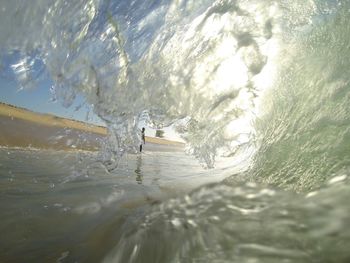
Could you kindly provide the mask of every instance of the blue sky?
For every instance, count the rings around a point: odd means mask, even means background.
[[[67,118],[74,119],[99,125],[104,125],[103,121],[91,111],[91,107],[84,102],[83,98],[78,96],[72,106],[68,108],[63,107],[58,101],[52,101],[53,97],[50,90],[52,83],[48,80],[40,82],[36,87],[21,89],[20,85],[16,80],[0,74],[0,101],[9,104],[24,108],[41,113],[48,113]],[[181,140],[174,132],[171,128],[164,128],[166,137],[175,140]],[[146,136],[154,136],[155,130],[150,128],[146,128]]]
[[[100,118],[95,115],[88,104],[85,104],[83,98],[78,96],[71,107],[67,108],[63,107],[59,101],[53,101],[54,96],[51,92],[51,88],[53,84],[50,77],[47,73],[44,66],[40,60],[36,59],[35,53],[33,53],[29,60],[24,60],[19,52],[13,51],[0,57],[0,101],[9,104],[24,108],[41,113],[47,113],[62,117],[88,122],[93,124],[104,125]],[[20,63],[23,61],[27,62],[25,66]],[[17,68],[13,65],[20,65]]]
[[[32,88],[21,88],[20,84],[12,77],[0,75],[0,101],[6,103],[28,109],[36,112],[53,114],[59,116],[82,121],[100,125],[104,123],[91,111],[91,109],[84,101],[81,97],[77,97],[73,105],[68,108],[63,107],[60,102],[51,100],[53,97],[50,90],[52,83],[48,80],[39,82],[37,86]]]
[[[41,82],[37,87],[33,88],[21,89],[17,81],[0,75],[0,101],[9,104],[28,109],[36,112],[53,114],[57,116],[68,118],[105,126],[102,120],[92,112],[90,107],[84,101],[81,97],[77,97],[74,104],[68,108],[63,107],[58,101],[52,101],[52,95],[50,91],[50,85],[53,85],[48,81]],[[171,128],[165,128],[166,136],[167,138],[175,140],[181,140],[174,132]],[[146,128],[146,135],[154,137],[155,130],[150,128]],[[78,106],[83,105],[82,108]]]
[[[100,125],[104,125],[102,120],[93,113],[90,105],[86,104],[82,97],[77,96],[72,106],[68,108],[63,107],[59,101],[53,101],[51,76],[47,72],[38,50],[9,48],[11,50],[2,50],[5,48],[0,46],[0,102],[2,102],[25,108],[35,112],[48,113],[67,118],[69,118]],[[98,31],[100,26],[103,27],[106,22],[105,12],[112,11],[113,16],[117,19],[122,28],[128,27],[130,29],[123,31],[124,36],[128,41],[127,50],[130,60],[137,60],[148,47],[158,28],[163,24],[165,8],[159,8],[161,14],[148,21],[147,26],[142,27],[141,31],[135,29],[139,21],[143,19],[150,11],[163,5],[168,5],[168,1],[158,0],[145,1],[141,0],[131,1],[125,1],[107,2],[99,7],[101,16],[97,16],[91,25],[91,32]],[[148,128],[145,135],[154,136],[154,130]],[[173,135],[172,129],[165,129],[167,135]]]

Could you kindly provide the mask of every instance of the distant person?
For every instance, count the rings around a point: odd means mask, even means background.
[[[140,152],[142,152],[142,144],[145,144],[145,128],[143,127],[141,131],[141,139],[142,141],[140,145]]]

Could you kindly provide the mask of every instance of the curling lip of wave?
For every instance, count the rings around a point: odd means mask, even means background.
[[[248,127],[238,130],[233,135],[230,128],[236,120],[251,118],[260,91],[254,77],[262,73],[269,60],[269,55],[264,48],[274,37],[274,32],[278,26],[278,10],[276,3],[269,3],[238,1],[201,1],[195,4],[191,1],[162,1],[157,5],[140,1],[131,3],[104,1],[77,1],[68,5],[63,1],[50,2],[38,0],[30,3],[6,2],[1,11],[1,21],[3,25],[16,25],[16,31],[4,26],[0,28],[2,46],[10,52],[14,49],[18,51],[13,68],[20,83],[25,87],[34,86],[36,82],[49,74],[54,82],[54,96],[66,106],[72,105],[76,94],[82,94],[89,103],[94,106],[94,110],[109,126],[111,145],[106,151],[112,153],[138,143],[139,139],[136,127],[140,120],[146,121],[150,126],[159,127],[176,123],[180,119],[188,116],[191,120],[183,130],[182,136],[188,143],[191,152],[209,167],[213,167],[217,153],[228,156],[237,151],[231,138],[235,138],[238,133],[247,134]],[[148,10],[147,15],[143,14],[142,10]],[[41,24],[43,20],[45,25],[43,31]]]

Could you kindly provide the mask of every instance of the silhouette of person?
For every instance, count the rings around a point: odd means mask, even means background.
[[[142,144],[145,144],[145,128],[143,127],[141,131],[141,139],[142,141],[140,145],[140,152],[142,152]]]

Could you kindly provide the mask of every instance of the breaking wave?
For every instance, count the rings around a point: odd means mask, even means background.
[[[137,226],[125,225],[125,235],[105,259],[118,262],[140,262],[146,257],[152,262],[193,262],[204,258],[212,262],[280,262],[282,258],[295,262],[344,262],[350,257],[345,244],[349,244],[348,178],[350,163],[350,107],[349,64],[350,6],[348,1],[305,1],[189,0],[119,1],[77,0],[73,2],[40,0],[32,1],[16,1],[2,2],[0,12],[0,44],[3,64],[1,68],[3,74],[11,74],[4,61],[13,61],[11,68],[22,87],[31,87],[44,78],[51,78],[53,97],[67,107],[71,106],[76,96],[83,96],[97,115],[105,121],[109,130],[109,141],[105,150],[105,159],[117,159],[126,151],[135,151],[138,144],[137,124],[143,120],[151,127],[159,128],[172,125],[188,144],[188,151],[209,167],[213,167],[217,157],[248,159],[245,171],[227,179],[224,183],[203,187],[182,198],[174,199],[155,207],[143,218],[136,222]],[[159,240],[164,241],[157,251]]]
[[[262,91],[273,77],[275,66],[273,60],[277,52],[280,39],[282,10],[277,2],[219,1],[137,1],[130,2],[94,1],[76,1],[73,5],[63,1],[39,1],[34,2],[8,1],[2,6],[1,20],[3,24],[0,41],[2,48],[14,61],[12,67],[22,87],[34,86],[41,78],[50,77],[54,83],[52,90],[54,98],[61,101],[64,106],[69,107],[77,95],[82,95],[109,127],[111,144],[109,152],[119,154],[128,149],[134,150],[138,140],[136,128],[140,120],[146,121],[149,126],[159,128],[173,124],[189,145],[189,151],[209,167],[213,167],[217,155],[231,156],[240,146],[252,138],[251,119],[255,116],[256,101]]]
[[[72,4],[65,1],[49,1],[38,0],[30,2],[10,1],[2,2],[1,15],[0,40],[3,64],[2,71],[9,74],[4,61],[12,62],[11,68],[22,88],[32,87],[45,78],[51,78],[53,98],[61,101],[68,108],[79,94],[93,107],[94,112],[105,121],[108,127],[110,143],[106,143],[105,158],[117,158],[126,150],[135,151],[140,139],[137,133],[137,124],[144,120],[149,126],[157,128],[172,125],[188,144],[188,151],[209,167],[213,167],[217,156],[233,157],[246,152],[254,153],[253,170],[256,178],[294,188],[311,188],[316,183],[311,178],[325,177],[347,166],[348,130],[348,50],[347,1],[215,1],[211,0],[193,1],[76,1]]]

